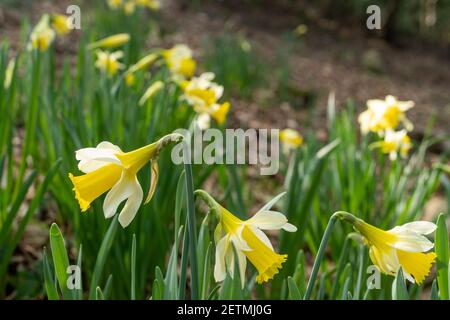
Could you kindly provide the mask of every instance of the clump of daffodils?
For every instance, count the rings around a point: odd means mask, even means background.
[[[283,146],[283,150],[287,153],[290,151],[299,147],[303,144],[303,138],[301,134],[296,130],[288,128],[280,131],[279,137],[281,142]]]
[[[181,82],[181,87],[183,90],[183,94],[182,98],[186,100],[194,109],[198,115],[197,123],[200,129],[207,129],[210,125],[210,119],[213,118],[220,126],[225,122],[230,106],[229,102],[220,103],[219,101],[223,94],[223,87],[212,81],[216,75],[210,72],[202,73],[199,77],[194,77],[190,80],[185,80]]]
[[[161,6],[160,1],[158,0],[107,0],[108,7],[113,10],[116,10],[123,9],[126,15],[130,15],[134,13],[137,7],[151,9],[149,10],[155,11],[159,10]]]
[[[386,231],[382,230],[363,221],[346,212],[338,212],[336,216],[352,224],[355,230],[363,236],[365,244],[369,247],[369,255],[373,263],[385,274],[395,276],[401,266],[406,279],[413,283],[421,284],[429,273],[432,266],[436,258],[436,254],[428,251],[433,250],[434,244],[425,236],[433,233],[436,229],[436,225],[430,222],[422,221],[407,223],[401,226],[397,226],[390,230]]]
[[[194,193],[207,203],[210,209],[216,216],[219,222],[215,230],[214,235],[216,246],[214,276],[217,282],[223,281],[228,273],[233,277],[235,270],[235,260],[239,268],[239,272],[242,288],[244,287],[247,258],[254,266],[258,272],[256,279],[257,283],[261,284],[270,280],[278,273],[280,268],[287,258],[287,254],[280,254],[276,253],[269,239],[262,230],[278,230],[282,229],[289,232],[294,232],[298,229],[288,222],[286,217],[282,213],[270,210],[271,208],[284,194],[279,195],[267,204],[264,207],[248,220],[241,220],[216,202],[209,194],[202,190],[198,190]]]
[[[135,150],[128,152],[124,152],[117,146],[109,142],[102,142],[94,148],[84,148],[76,151],[76,158],[79,162],[77,167],[85,174],[77,176],[69,173],[69,177],[74,186],[75,196],[78,201],[82,212],[87,211],[92,202],[103,194],[108,191],[103,204],[103,209],[105,218],[110,218],[115,215],[119,206],[123,201],[127,200],[120,213],[118,219],[120,224],[125,228],[132,222],[143,200],[143,192],[141,187],[137,178],[137,173],[149,162],[151,162],[152,178],[148,195],[144,203],[148,203],[151,199],[155,191],[159,173],[158,168],[157,160],[161,150],[171,142],[179,143],[182,139],[182,135],[174,133],[165,136],[156,142]]]
[[[96,51],[97,59],[95,65],[97,68],[104,72],[109,76],[114,76],[119,70],[124,68],[124,65],[117,60],[123,57],[123,52],[121,51],[110,52],[106,51],[98,50]]]
[[[195,71],[196,66],[196,62],[193,58],[192,50],[187,46],[183,44],[177,44],[173,48],[162,51],[162,55],[165,60],[168,67],[171,72],[176,79],[182,78],[189,78],[193,76]]]
[[[414,106],[414,101],[400,101],[392,95],[388,95],[384,100],[375,99],[367,101],[367,109],[359,115],[358,120],[360,124],[361,132],[365,134],[372,132],[376,133],[380,137],[385,140],[374,144],[381,148],[382,152],[389,154],[391,160],[397,159],[399,153],[402,157],[406,157],[411,147],[411,141],[406,132],[413,130],[413,126],[406,116],[406,112]],[[400,125],[404,126],[402,130],[396,131]]]

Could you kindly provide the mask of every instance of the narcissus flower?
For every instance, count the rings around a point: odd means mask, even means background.
[[[137,5],[148,8],[152,10],[159,10],[161,6],[160,2],[157,0],[135,0]]]
[[[146,101],[152,97],[163,88],[164,88],[164,84],[163,82],[158,80],[159,81],[156,81],[149,86],[139,101],[139,105],[141,106],[145,104]]]
[[[134,64],[129,67],[125,73],[125,80],[127,85],[130,86],[134,84],[135,77],[134,75],[135,73],[148,68],[159,58],[159,55],[155,53],[151,53],[142,58]]]
[[[124,5],[124,11],[126,15],[132,15],[135,11],[136,7],[136,3],[133,1],[127,1]]]
[[[285,150],[285,151],[289,151],[298,147],[301,146],[303,142],[303,138],[299,132],[293,129],[288,128],[280,131],[280,135],[279,136],[280,140],[282,143]]]
[[[96,54],[97,54],[96,67],[105,72],[110,76],[112,76],[116,74],[118,70],[123,68],[125,66],[117,60],[123,57],[123,52],[121,51],[112,52],[112,53],[106,51],[98,50],[97,49]]]
[[[269,239],[262,230],[278,230],[282,229],[289,232],[294,232],[298,229],[288,222],[286,217],[281,213],[275,211],[271,211],[271,208],[284,194],[279,195],[267,204],[251,218],[247,220],[241,220],[226,209],[219,205],[209,194],[202,190],[198,190],[194,193],[206,202],[210,209],[217,217],[219,221],[214,234],[216,247],[214,274],[215,280],[219,282],[225,279],[227,272],[233,277],[235,268],[235,259],[237,259],[242,288],[244,287],[247,259],[254,265],[258,272],[256,279],[257,283],[263,283],[268,281],[276,275],[287,258],[286,254],[277,254],[274,249]]]
[[[203,120],[197,124],[204,124],[209,123],[208,117],[212,117],[220,126],[225,122],[230,106],[229,102],[219,103],[218,100],[223,96],[223,87],[212,81],[215,76],[212,72],[208,72],[196,77],[195,77],[188,81],[186,80],[181,82],[181,86],[184,92],[182,98],[186,100],[194,109],[199,115],[199,119]]]
[[[434,248],[434,244],[424,236],[433,233],[436,229],[436,225],[430,222],[422,221],[407,223],[401,226],[397,226],[390,230],[384,231],[361,220],[348,213],[339,212],[338,217],[352,224],[355,229],[363,236],[366,244],[369,248],[369,254],[372,261],[379,269],[382,272],[388,275],[396,275],[401,266],[405,277],[411,282],[421,284],[429,273],[437,255],[433,252],[427,252]]]
[[[40,20],[31,33],[29,47],[31,49],[37,49],[42,52],[46,51],[54,40],[55,36],[55,31],[50,27],[49,16],[47,15],[43,15]]]
[[[399,153],[402,158],[404,158],[407,156],[409,151],[412,147],[411,139],[407,134],[406,130],[394,131],[389,130],[385,132],[384,140],[372,143],[371,146],[373,148],[380,148],[383,153],[388,154],[391,161],[397,160]]]
[[[64,35],[70,32],[69,23],[68,17],[64,15],[56,14],[52,16],[52,26],[56,31],[59,35]]]
[[[108,6],[112,9],[116,9],[120,8],[123,2],[122,0],[107,0],[107,2]]]
[[[177,44],[173,48],[163,51],[162,55],[165,60],[170,71],[176,76],[178,76],[190,78],[194,74],[196,66],[196,62],[192,57],[192,50],[187,46],[183,44]]]
[[[79,203],[82,212],[86,211],[94,200],[109,190],[105,198],[103,205],[104,214],[106,218],[110,218],[115,215],[119,206],[123,201],[127,200],[120,213],[118,218],[119,222],[124,228],[130,224],[134,218],[140,206],[143,199],[143,192],[141,187],[137,178],[137,173],[149,162],[151,162],[152,176],[149,192],[147,197],[144,203],[148,203],[151,199],[155,191],[158,178],[158,168],[157,159],[162,149],[171,142],[179,143],[182,139],[182,135],[174,133],[165,136],[156,142],[135,150],[128,152],[124,152],[117,146],[109,142],[102,142],[94,148],[84,148],[76,151],[76,158],[79,162],[78,169],[86,174],[75,176],[69,172],[69,176],[74,186],[75,196]]]
[[[111,36],[107,37],[90,44],[87,49],[99,49],[97,48],[106,49],[110,49],[119,47],[129,42],[130,38],[130,35],[126,33],[120,33],[122,34],[118,34]]]
[[[362,133],[375,132],[383,136],[385,130],[395,130],[399,124],[402,123],[408,131],[412,130],[412,124],[406,117],[405,112],[414,106],[414,101],[398,101],[395,96],[387,95],[384,101],[376,99],[367,101],[367,105],[368,109],[360,114],[358,120],[360,124]]]

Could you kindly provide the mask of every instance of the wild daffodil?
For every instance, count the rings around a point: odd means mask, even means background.
[[[293,149],[297,148],[303,144],[303,138],[301,134],[296,130],[288,128],[280,131],[279,137],[285,151],[288,152]]]
[[[52,15],[51,22],[52,26],[56,31],[59,35],[64,35],[70,32],[69,21],[67,16],[59,14],[54,14],[56,15]]]
[[[395,131],[387,130],[382,141],[378,141],[371,144],[371,148],[380,148],[383,153],[388,154],[391,161],[395,161],[399,154],[403,158],[407,157],[409,151],[412,147],[411,139],[410,138],[405,130]]]
[[[88,46],[88,49],[111,49],[123,46],[124,45],[129,42],[130,38],[130,35],[126,33],[121,33],[119,34],[113,35],[97,41],[92,43]]]
[[[383,135],[385,130],[395,130],[401,122],[404,126],[407,131],[412,130],[412,123],[407,118],[405,112],[415,106],[413,101],[399,101],[396,97],[389,95],[383,100],[375,99],[366,101],[368,109],[360,114],[358,120],[360,124],[362,133],[374,132]]]
[[[135,1],[128,1],[124,4],[123,8],[126,15],[131,15],[135,12],[136,8],[136,4]]]
[[[212,72],[208,72],[196,77],[195,77],[190,80],[185,80],[180,83],[184,93],[182,97],[184,99],[190,104],[199,115],[197,123],[202,130],[207,123],[209,126],[209,117],[212,117],[220,126],[225,122],[230,106],[229,102],[219,103],[218,100],[223,96],[223,87],[212,81],[215,76]]]
[[[281,254],[276,253],[269,239],[262,230],[278,230],[282,229],[289,232],[294,232],[298,229],[288,222],[286,217],[281,213],[271,210],[271,208],[284,194],[279,195],[267,204],[251,218],[247,220],[241,220],[217,203],[209,194],[202,190],[198,190],[194,193],[207,203],[212,213],[214,213],[219,221],[214,234],[216,246],[214,274],[215,280],[219,282],[225,279],[227,272],[233,277],[235,268],[235,261],[237,261],[242,286],[244,288],[247,259],[254,265],[258,272],[256,279],[257,283],[263,283],[268,281],[276,275],[287,258],[286,254]]]
[[[162,55],[165,60],[167,65],[169,69],[175,77],[185,77],[189,78],[193,76],[196,67],[196,63],[193,58],[192,51],[189,47],[183,44],[177,44],[173,48],[162,51]]]
[[[103,204],[103,209],[105,218],[110,218],[115,215],[119,206],[123,201],[127,200],[120,213],[118,219],[120,224],[125,228],[132,222],[143,200],[143,192],[141,187],[137,178],[137,173],[149,162],[151,162],[152,176],[149,192],[144,204],[148,203],[151,199],[155,191],[158,178],[158,168],[157,159],[162,149],[171,142],[179,143],[182,139],[181,135],[173,133],[165,136],[156,142],[135,150],[128,152],[124,152],[117,146],[109,142],[102,142],[94,148],[84,148],[76,151],[76,158],[79,162],[77,167],[85,174],[78,176],[69,173],[69,177],[74,186],[75,196],[79,203],[82,212],[86,211],[90,206],[92,202],[104,193],[108,191]]]
[[[97,58],[96,63],[95,62],[96,67],[105,72],[110,76],[111,76],[115,75],[118,71],[124,67],[124,65],[117,60],[123,57],[123,52],[121,51],[110,52],[99,50],[96,51]]]
[[[159,1],[157,0],[135,0],[137,5],[148,8],[151,10],[155,10],[155,11],[160,9],[161,5]]]
[[[107,3],[109,7],[110,8],[116,10],[114,9],[119,9],[122,5],[123,4],[123,0],[107,0]]]
[[[434,244],[424,236],[433,233],[436,229],[436,225],[430,222],[422,221],[407,223],[401,226],[397,226],[390,230],[386,231],[382,230],[363,221],[346,212],[339,212],[338,217],[352,224],[355,230],[359,232],[363,237],[366,244],[369,248],[369,255],[373,263],[385,274],[395,276],[401,266],[406,279],[413,283],[421,284],[429,273],[432,266],[436,258],[436,254],[428,251],[434,248]]]
[[[50,26],[50,20],[48,15],[43,15],[38,23],[33,30],[30,37],[29,49],[37,49],[42,52],[46,51],[54,40],[55,38],[55,32]]]

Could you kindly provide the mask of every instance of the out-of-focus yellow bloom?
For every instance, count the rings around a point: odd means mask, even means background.
[[[244,287],[247,258],[254,265],[258,272],[256,280],[260,284],[268,281],[276,275],[287,258],[286,254],[281,255],[276,253],[269,239],[262,230],[278,230],[282,229],[289,232],[294,232],[298,229],[288,222],[286,217],[281,213],[270,210],[271,208],[284,194],[277,196],[253,216],[249,219],[244,221],[239,219],[226,209],[217,203],[209,194],[202,190],[198,190],[194,193],[205,201],[211,210],[217,217],[219,221],[214,234],[216,246],[214,276],[216,281],[219,282],[225,279],[227,272],[233,277],[235,268],[235,260],[237,257],[242,288]]]
[[[303,138],[301,134],[297,131],[293,129],[288,128],[280,131],[280,135],[279,136],[282,143],[285,149],[285,151],[289,151],[293,149],[297,148],[302,145],[303,141]]]
[[[135,11],[136,7],[136,3],[133,1],[127,1],[124,5],[124,11],[126,15],[132,15]]]
[[[64,15],[56,14],[52,16],[52,26],[56,31],[59,35],[64,35],[70,32],[69,23],[68,17]]]
[[[15,68],[16,59],[11,59],[9,62],[5,71],[4,83],[4,88],[7,89],[10,87],[12,80],[13,73]]]
[[[435,245],[424,236],[433,233],[436,228],[436,224],[425,221],[420,221],[408,223],[401,226],[397,226],[390,230],[385,231],[371,225],[359,219],[348,213],[339,212],[340,218],[351,223],[356,230],[364,237],[366,245],[369,247],[369,254],[372,261],[383,273],[395,276],[401,266],[406,279],[414,283],[421,284],[430,271],[432,265],[436,258],[435,252],[424,253],[431,250]]]
[[[164,83],[163,82],[158,80],[151,84],[145,92],[139,101],[139,105],[141,106],[145,104],[146,101],[152,97],[164,87]]]
[[[403,158],[407,157],[409,151],[412,147],[411,139],[407,134],[406,130],[394,131],[389,130],[385,133],[383,141],[374,142],[370,147],[376,148],[380,148],[382,152],[389,155],[390,160],[395,161],[398,157],[398,153]]]
[[[106,51],[98,50],[97,49],[96,54],[97,54],[96,67],[105,72],[110,76],[112,76],[116,74],[118,70],[123,68],[125,66],[117,60],[123,57],[123,52],[121,51],[116,51],[111,53]]]
[[[402,123],[408,131],[412,130],[412,124],[406,117],[405,112],[414,106],[414,101],[398,101],[395,96],[387,95],[384,101],[376,99],[367,101],[367,105],[368,109],[360,114],[358,120],[360,124],[362,133],[366,134],[370,131],[383,135],[385,130],[395,130],[400,123]]]
[[[38,23],[33,30],[30,37],[30,41],[29,48],[32,49],[37,49],[42,52],[46,51],[54,40],[55,36],[55,31],[50,27],[49,20],[49,15],[43,15]]]
[[[187,46],[183,44],[179,44],[170,49],[162,51],[162,55],[166,62],[168,67],[172,73],[176,76],[180,76],[190,78],[194,74],[196,66],[196,62],[192,57],[192,50]]]
[[[121,7],[123,3],[123,1],[121,0],[107,0],[107,2],[108,6],[112,9],[117,9]]]
[[[128,71],[125,75],[125,82],[127,86],[131,86],[134,85],[135,81],[135,77],[133,73],[129,72]]]
[[[130,152],[124,152],[117,146],[109,142],[102,142],[94,148],[86,148],[76,151],[76,158],[79,162],[78,169],[86,174],[78,176],[69,173],[69,177],[74,185],[75,196],[79,203],[82,212],[86,211],[92,202],[104,193],[109,191],[104,200],[103,207],[105,218],[110,218],[115,215],[119,206],[123,201],[127,200],[119,215],[119,223],[125,228],[132,222],[140,206],[143,199],[143,192],[141,187],[137,178],[137,174],[148,162],[152,162],[152,176],[150,190],[148,195],[144,203],[148,203],[151,199],[156,187],[158,175],[157,159],[163,147],[172,142],[178,142],[182,140],[182,136],[174,133],[165,136],[156,142]]]
[[[133,85],[135,81],[135,76],[133,75],[137,72],[150,67],[159,57],[159,55],[154,53],[152,53],[142,58],[136,63],[130,66],[126,72],[125,73],[125,81],[128,86],[129,86]]]
[[[204,129],[201,124],[209,123],[206,115],[210,116],[215,119],[218,124],[221,125],[225,122],[230,106],[229,102],[222,103],[218,103],[218,100],[223,96],[223,87],[212,81],[215,77],[213,73],[208,72],[196,77],[195,77],[188,81],[186,80],[180,83],[184,93],[182,98],[186,100],[203,119],[198,123],[200,128]]]
[[[159,10],[161,6],[160,2],[157,0],[135,0],[137,5],[144,7],[146,7],[152,10]]]
[[[87,49],[95,49],[100,48],[105,49],[105,48],[109,49],[119,47],[129,42],[130,38],[130,35],[126,33],[120,33],[122,34],[118,34],[104,38],[89,45]]]
[[[294,32],[294,34],[299,37],[300,37],[306,34],[308,30],[308,29],[307,25],[303,24],[298,25],[295,29]]]

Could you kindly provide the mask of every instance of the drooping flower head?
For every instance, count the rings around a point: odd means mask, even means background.
[[[223,96],[223,87],[212,81],[215,77],[214,73],[207,72],[202,74],[198,77],[194,77],[190,80],[181,81],[181,86],[184,93],[182,97],[184,99],[190,104],[199,115],[198,123],[201,129],[209,128],[209,117],[212,117],[220,126],[225,122],[230,106],[229,102],[219,103],[219,99]]]
[[[94,42],[90,44],[89,44],[87,48],[91,50],[94,49],[111,49],[123,46],[124,45],[129,42],[130,38],[130,35],[126,33],[121,33],[119,34],[113,35]]]
[[[408,131],[412,130],[412,123],[406,118],[405,112],[415,106],[413,101],[399,101],[396,97],[389,95],[383,100],[375,99],[366,101],[368,109],[360,114],[358,120],[360,124],[362,133],[374,132],[383,135],[385,130],[395,130],[401,122]]]
[[[107,73],[110,77],[116,74],[120,69],[124,68],[124,65],[117,60],[123,57],[123,52],[121,51],[110,52],[106,51],[98,50],[96,51],[97,59],[95,64],[97,68],[98,68],[102,71]]]
[[[54,40],[55,38],[55,32],[50,26],[50,20],[48,15],[43,15],[40,20],[31,33],[29,47],[31,49],[37,49],[42,52],[46,51]]]
[[[394,131],[388,130],[385,134],[383,141],[379,141],[372,144],[371,147],[380,148],[383,153],[388,154],[391,161],[395,161],[399,154],[403,158],[407,157],[409,151],[412,147],[411,139],[410,138],[405,130],[398,131]]]
[[[401,226],[397,226],[390,230],[384,231],[361,220],[348,213],[340,212],[340,218],[351,223],[356,230],[363,236],[366,244],[369,248],[369,254],[372,261],[379,269],[382,272],[388,275],[396,275],[401,266],[405,277],[411,282],[421,284],[429,273],[437,255],[433,252],[427,252],[434,248],[434,244],[424,236],[433,233],[436,229],[436,225],[430,222],[422,221],[407,223]]]
[[[303,138],[301,134],[296,130],[288,128],[283,130],[282,131],[281,129],[279,137],[282,143],[285,150],[285,151],[289,151],[297,148],[303,144]]]
[[[155,53],[150,53],[142,58],[134,64],[131,65],[126,71],[124,77],[125,75],[125,80],[127,85],[130,86],[134,84],[135,80],[135,73],[148,68],[159,58],[159,55]]]
[[[68,17],[64,15],[58,14],[52,15],[52,19],[51,17],[52,22],[52,26],[56,31],[59,35],[64,35],[70,32],[69,23]]]
[[[76,151],[76,158],[79,162],[77,167],[85,174],[78,176],[69,173],[69,177],[74,185],[75,196],[79,203],[82,212],[86,211],[94,200],[109,190],[105,198],[103,205],[104,214],[106,218],[110,218],[115,215],[119,206],[123,201],[127,200],[119,215],[119,222],[124,228],[130,224],[134,218],[140,206],[143,199],[143,192],[141,187],[137,178],[137,173],[149,162],[151,162],[152,172],[152,179],[149,192],[147,197],[145,203],[149,202],[155,190],[158,178],[158,168],[157,159],[162,149],[171,142],[178,142],[182,140],[182,136],[178,134],[174,133],[165,136],[156,142],[135,150],[128,152],[124,152],[117,146],[109,142],[102,142],[94,148],[84,148]]]
[[[195,71],[196,66],[196,62],[193,58],[192,51],[189,47],[183,44],[177,44],[173,48],[165,50],[162,53],[163,58],[164,58],[169,69],[176,77],[181,77],[188,78],[192,77]]]
[[[284,194],[279,195],[267,204],[251,218],[247,220],[241,220],[217,203],[209,194],[202,190],[198,190],[194,193],[205,201],[209,207],[211,211],[215,213],[219,221],[214,234],[216,248],[214,274],[215,280],[219,282],[225,279],[227,272],[233,277],[235,268],[235,261],[237,261],[242,288],[244,287],[247,258],[254,266],[258,272],[256,279],[257,283],[261,284],[270,280],[278,273],[280,268],[287,258],[286,254],[281,254],[276,253],[269,239],[262,230],[278,230],[282,229],[289,232],[294,232],[298,229],[288,222],[286,217],[281,213],[275,211],[271,211],[271,208]]]

